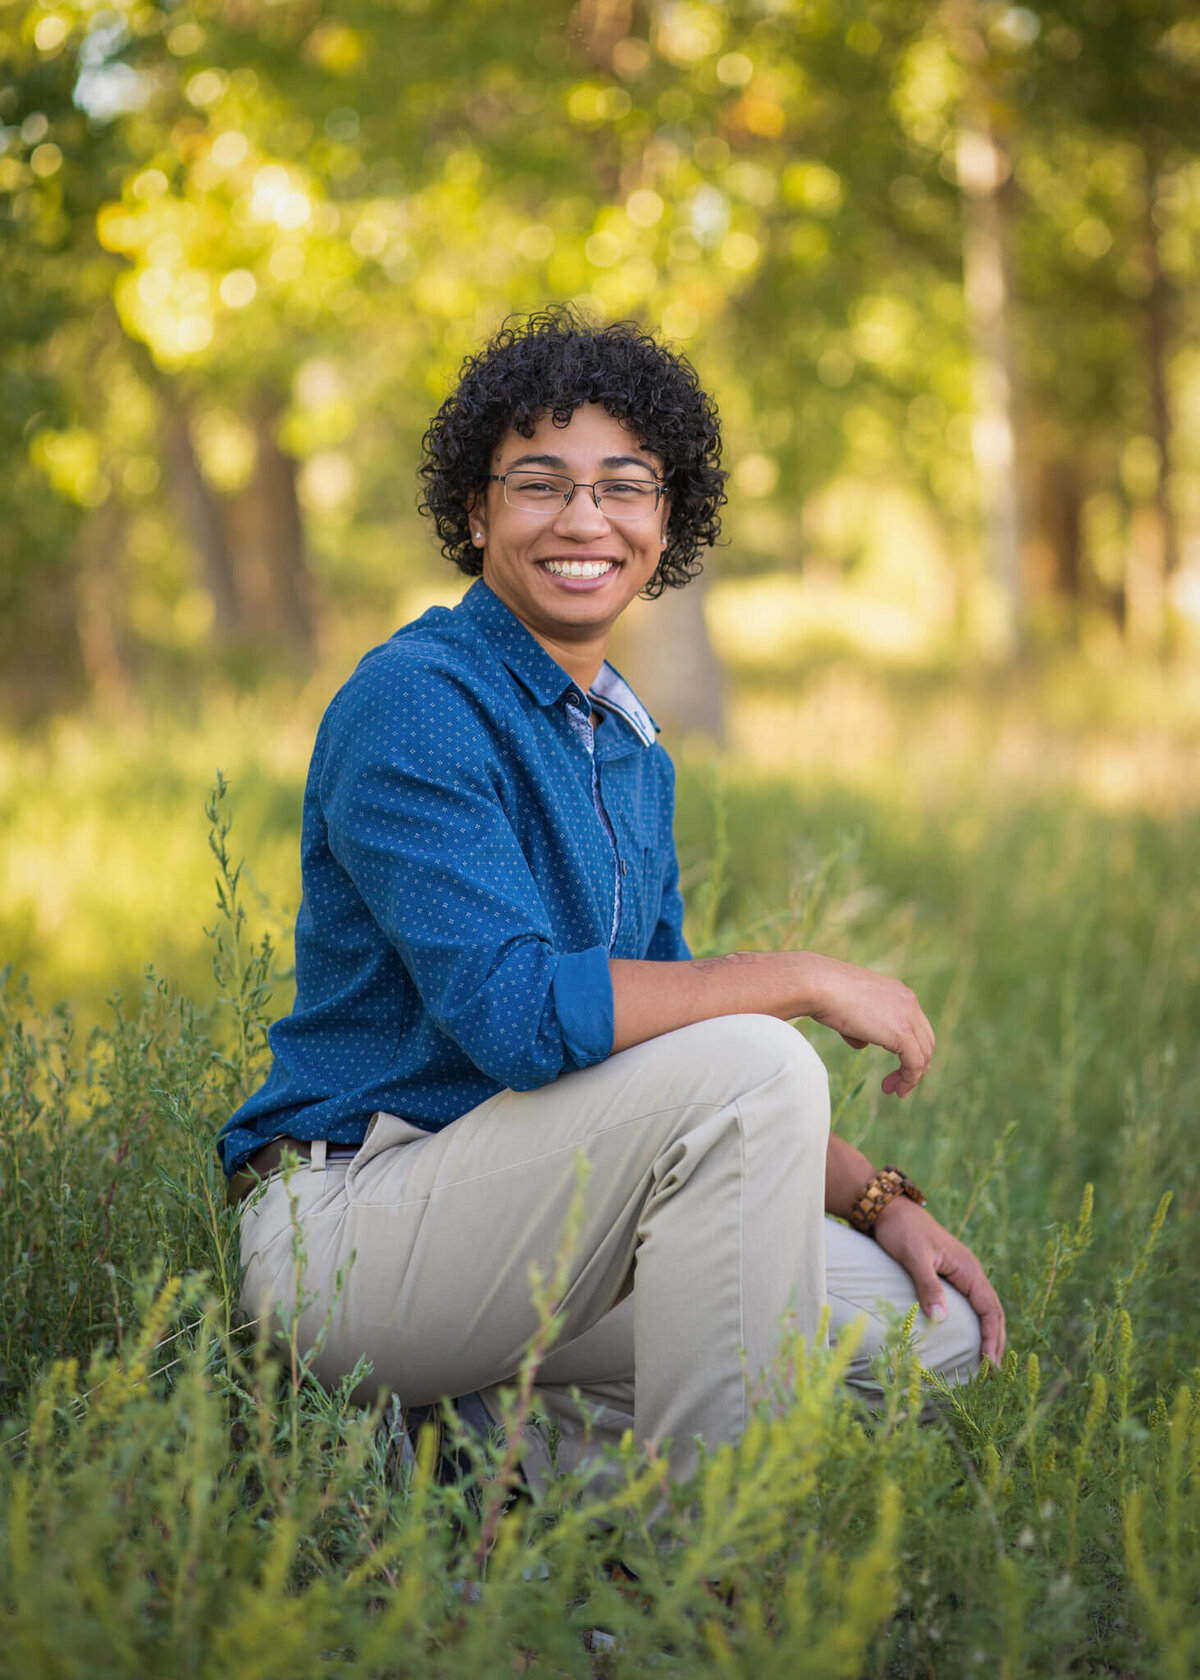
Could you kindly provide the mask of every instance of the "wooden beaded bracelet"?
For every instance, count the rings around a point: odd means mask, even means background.
[[[898,1196],[905,1196],[922,1207],[926,1206],[926,1198],[913,1181],[894,1165],[889,1165],[880,1170],[864,1187],[847,1214],[848,1223],[856,1230],[873,1238],[877,1220],[883,1209]]]

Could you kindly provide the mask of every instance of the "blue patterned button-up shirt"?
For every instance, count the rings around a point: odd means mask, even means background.
[[[219,1145],[227,1173],[275,1135],[357,1144],[376,1110],[398,1114],[429,1130],[439,1129],[504,1088],[528,1090],[605,1059],[613,1046],[613,1003],[608,957],[686,960],[673,825],[674,771],[649,715],[619,673],[607,662],[587,697],[481,579],[454,609],[433,608],[366,656],[330,705],[318,734],[305,792],[301,838],[303,898],[296,929],[296,997],[292,1013],[270,1029],[273,1064],[266,1082],[223,1127]],[[586,740],[588,711],[604,719]]]

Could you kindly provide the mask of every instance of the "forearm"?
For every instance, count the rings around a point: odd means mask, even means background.
[[[825,1210],[844,1219],[864,1188],[874,1176],[875,1168],[867,1156],[836,1134],[830,1134],[826,1157]]]
[[[725,956],[673,962],[610,958],[614,1005],[614,1053],[681,1027],[730,1014],[767,1014],[786,1020],[809,1014],[817,1002],[811,954],[803,952],[736,952]]]
[[[825,1194],[825,1211],[846,1219],[854,1204],[876,1173],[876,1168],[866,1155],[835,1134],[831,1134],[827,1148]],[[919,1206],[904,1196],[895,1196],[876,1216],[875,1237],[892,1253],[896,1227],[912,1223],[917,1214],[926,1219],[923,1203]]]
[[[885,1094],[907,1095],[927,1072],[936,1042],[931,1027],[911,989],[895,979],[813,952],[737,952],[721,957],[680,961],[608,959],[613,999],[613,1053],[665,1033],[719,1016],[746,1013],[768,1014],[787,1021],[806,1015],[838,1032],[856,1050],[873,1043],[898,1055],[900,1065],[885,1076],[881,1086]]]

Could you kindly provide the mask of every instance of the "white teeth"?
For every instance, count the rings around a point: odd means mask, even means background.
[[[612,569],[614,563],[602,561],[544,561],[546,569],[556,575],[579,578],[598,578]]]

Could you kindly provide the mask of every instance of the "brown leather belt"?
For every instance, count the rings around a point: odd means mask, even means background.
[[[311,1160],[313,1144],[309,1141],[299,1140],[284,1136],[272,1140],[247,1158],[228,1181],[228,1196],[230,1203],[239,1203],[264,1180],[282,1168],[285,1151],[297,1156],[303,1161]],[[329,1143],[327,1147],[327,1161],[348,1160],[357,1154],[360,1146]]]

